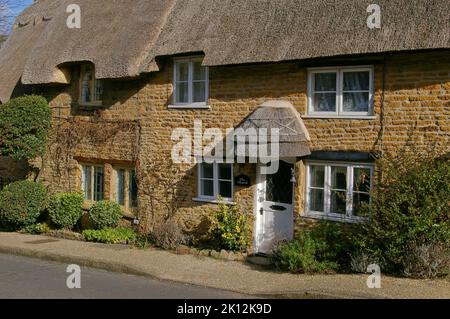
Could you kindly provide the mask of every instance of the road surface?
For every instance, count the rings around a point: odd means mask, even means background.
[[[46,299],[50,298],[63,299],[79,298],[120,299],[128,298],[139,299],[195,299],[199,298],[220,299],[251,298],[249,296],[221,290],[202,287],[179,283],[123,274],[119,274],[90,268],[81,267],[81,273],[80,280],[81,288],[69,289],[66,282],[71,273],[66,272],[68,265],[11,255],[0,254],[0,299],[20,298],[25,299]]]

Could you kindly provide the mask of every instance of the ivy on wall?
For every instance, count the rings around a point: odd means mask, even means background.
[[[11,100],[7,103],[0,106],[0,155],[10,157],[15,160],[29,160],[43,155],[46,149],[49,131],[51,124],[51,111],[45,98],[39,96],[31,95],[16,98]]]

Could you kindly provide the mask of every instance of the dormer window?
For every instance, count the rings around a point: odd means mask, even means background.
[[[102,105],[102,100],[103,90],[102,81],[95,79],[95,71],[93,65],[84,65],[81,67],[80,82],[80,104],[85,105]]]
[[[208,95],[208,68],[202,65],[202,58],[181,58],[174,61],[174,82],[173,105],[170,107],[179,108],[203,108],[207,107]]]

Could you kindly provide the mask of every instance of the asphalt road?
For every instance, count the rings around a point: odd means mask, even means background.
[[[224,299],[251,298],[249,296],[231,292],[196,286],[152,279],[143,277],[113,273],[95,269],[81,267],[81,289],[68,289],[66,282],[71,273],[66,272],[69,265],[16,256],[0,254],[0,299],[18,298],[25,299],[68,299],[75,298],[84,299],[88,298],[109,299],[125,299],[129,298],[138,299],[195,299],[199,298],[214,299]]]

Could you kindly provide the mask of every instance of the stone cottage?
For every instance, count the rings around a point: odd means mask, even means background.
[[[0,51],[0,102],[24,94],[40,94],[48,99],[54,115],[51,140],[38,177],[52,192],[82,190],[88,207],[95,201],[106,199],[117,201],[123,208],[125,218],[138,218],[143,228],[149,229],[166,220],[178,221],[187,232],[200,234],[208,228],[206,216],[217,207],[219,199],[238,205],[242,211],[254,216],[253,245],[254,252],[267,252],[277,240],[293,237],[295,227],[319,219],[341,222],[359,222],[356,207],[369,200],[379,169],[379,160],[389,154],[401,153],[409,144],[420,150],[434,149],[448,153],[450,130],[450,9],[446,0],[379,0],[374,9],[372,0],[331,1],[327,0],[133,0],[109,1],[76,0],[80,10],[80,29],[66,22],[78,11],[66,10],[73,0],[38,0],[18,17],[11,35]],[[279,132],[279,151],[278,170],[272,174],[262,174],[260,162],[207,161],[190,152],[191,161],[173,162],[173,149],[180,141],[173,133],[180,128],[194,139],[200,134],[200,144],[208,144],[207,128],[224,132],[230,128],[276,128]]]

